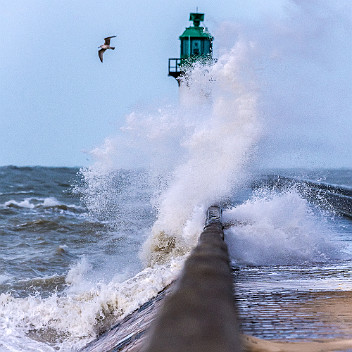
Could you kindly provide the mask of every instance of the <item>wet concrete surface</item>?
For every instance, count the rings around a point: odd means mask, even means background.
[[[352,271],[350,261],[333,265],[324,265],[300,267],[286,266],[254,268],[242,268],[234,271],[236,286],[235,295],[240,318],[240,326],[241,332],[261,339],[289,340],[293,341],[315,339],[352,338]]]

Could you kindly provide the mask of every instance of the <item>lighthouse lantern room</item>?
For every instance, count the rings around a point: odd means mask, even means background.
[[[169,58],[169,76],[175,77],[180,85],[180,79],[184,74],[186,68],[196,62],[209,63],[212,59],[212,42],[214,38],[212,36],[205,27],[200,26],[200,22],[204,21],[204,13],[190,13],[189,21],[193,21],[193,26],[187,27],[179,38],[181,42],[180,54],[180,58]]]

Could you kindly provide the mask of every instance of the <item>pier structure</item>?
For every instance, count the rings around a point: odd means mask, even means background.
[[[221,220],[221,207],[213,206],[208,209],[204,230],[200,235],[198,243],[189,256],[178,279],[154,298],[132,313],[84,348],[82,352],[177,352],[181,351],[194,352],[238,352],[242,350],[237,314],[233,290],[233,281],[227,247],[224,238],[223,228]]]
[[[208,214],[205,228],[200,236],[198,244],[194,249],[185,263],[182,273],[175,285],[175,289],[165,300],[153,324],[143,352],[177,352],[181,351],[198,352],[236,352],[241,351],[241,347],[236,310],[233,294],[233,283],[226,244],[223,240],[224,235],[221,220],[221,209],[216,206],[208,208]]]
[[[352,219],[352,188],[347,186],[335,185],[322,182],[317,182],[293,177],[268,175],[260,180],[255,181],[252,186],[253,189],[260,187],[266,186],[280,190],[286,189],[288,187],[295,187],[300,193],[300,194],[310,202],[316,204],[324,209],[331,210],[345,217]]]

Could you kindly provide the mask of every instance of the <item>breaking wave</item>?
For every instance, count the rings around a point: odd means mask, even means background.
[[[278,192],[263,188],[254,193],[251,199],[242,204],[224,211],[224,221],[229,227],[226,231],[226,239],[232,261],[236,264],[269,265],[281,265],[285,264],[294,265],[309,263],[326,262],[332,259],[342,259],[342,247],[336,244],[336,233],[329,224],[320,209],[314,208],[300,194],[294,187],[283,192]]]

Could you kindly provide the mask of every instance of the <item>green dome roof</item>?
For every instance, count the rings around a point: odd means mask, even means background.
[[[213,38],[206,28],[202,27],[198,27],[190,26],[191,27],[187,27],[181,36],[179,37],[180,39],[185,38],[191,37],[196,38],[194,37],[201,38],[207,38],[211,40],[213,39]]]

